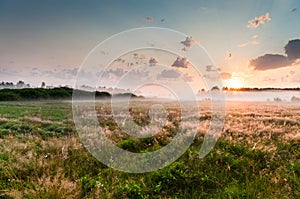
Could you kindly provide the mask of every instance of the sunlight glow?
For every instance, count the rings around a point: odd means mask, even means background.
[[[242,88],[244,85],[244,79],[241,77],[232,77],[228,82],[228,87],[231,88],[235,89],[240,88]]]

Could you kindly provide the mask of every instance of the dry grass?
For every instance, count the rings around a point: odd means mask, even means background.
[[[178,104],[164,102],[168,116],[164,121],[163,128],[151,127],[143,129],[145,134],[158,131],[152,138],[140,139],[134,139],[123,132],[113,120],[110,108],[106,102],[98,102],[97,107],[97,115],[100,124],[105,130],[105,134],[119,146],[135,152],[156,150],[170,142],[181,125],[188,129],[197,129],[197,135],[194,143],[184,156],[170,166],[158,171],[141,175],[133,175],[116,171],[107,167],[92,157],[82,144],[74,130],[74,124],[70,123],[71,118],[57,115],[55,122],[51,118],[51,108],[46,112],[48,119],[41,115],[36,115],[21,117],[12,115],[7,113],[0,115],[0,131],[7,132],[0,139],[0,197],[15,198],[157,198],[193,198],[197,196],[212,198],[295,198],[299,196],[300,163],[299,159],[300,123],[300,106],[281,103],[257,103],[227,102],[226,113],[224,127],[220,140],[210,154],[203,159],[199,159],[197,155],[204,136],[209,126],[212,112],[208,107],[212,104],[208,102],[199,102],[200,116],[187,115],[182,119]],[[135,121],[140,125],[145,126],[150,122],[147,112],[154,102],[136,102],[131,104],[131,112]],[[68,134],[42,135],[38,134],[52,125],[65,126],[73,130]],[[18,128],[24,127],[8,128],[12,125],[22,125],[30,126],[31,131],[18,132]],[[86,136],[98,137],[92,133]],[[67,109],[66,114],[70,114],[71,109]],[[59,121],[59,117],[68,119]]]

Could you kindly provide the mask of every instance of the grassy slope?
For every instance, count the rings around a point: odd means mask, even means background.
[[[197,156],[203,137],[200,133],[196,140],[186,153],[174,163],[163,169],[154,172],[142,174],[133,174],[116,171],[103,165],[90,155],[80,142],[75,132],[72,117],[71,103],[62,102],[22,102],[16,103],[0,102],[0,197],[51,198],[209,198],[300,198],[300,141],[295,137],[300,131],[300,107],[263,104],[249,104],[245,107],[238,104],[229,104],[226,122],[223,135],[209,155],[202,159]],[[137,152],[159,148],[165,140],[157,138],[148,140],[135,140],[128,136],[116,136],[112,137],[122,148]],[[109,118],[103,117],[100,123],[103,127],[108,125],[111,131],[117,131],[116,124]],[[209,113],[203,110],[201,120],[206,121],[209,117]],[[176,125],[166,128],[171,135]],[[150,149],[144,148],[150,143]],[[141,123],[146,121],[144,120],[140,118]]]

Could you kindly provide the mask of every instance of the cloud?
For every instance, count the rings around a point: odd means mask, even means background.
[[[192,47],[192,44],[193,46],[196,42],[197,44],[196,40],[193,40],[191,36],[190,37],[186,37],[186,39],[184,39],[186,40],[179,42],[185,46],[181,49],[185,51]]]
[[[241,47],[239,48],[244,47],[250,45],[259,45],[260,43],[258,41],[254,40],[252,41],[251,41],[244,43],[238,44],[237,47]]]
[[[60,69],[44,70],[36,68],[32,68],[31,73],[31,75],[35,76],[39,76],[43,77],[43,76],[59,78],[60,79],[71,79],[75,78],[77,74],[79,69],[76,67],[77,68],[65,69]]]
[[[275,78],[265,77],[264,77],[263,81],[268,82],[274,82],[272,83],[276,82],[276,79]]]
[[[207,80],[214,82],[218,82],[220,80],[220,76],[216,74],[212,75],[208,74],[206,74],[202,76]]]
[[[178,67],[187,68],[189,64],[189,63],[186,58],[177,57],[177,58],[173,64],[171,65],[174,67]]]
[[[192,82],[193,80],[193,76],[189,75],[191,74],[186,73],[182,76],[184,76],[184,79],[188,82]]]
[[[281,82],[289,82],[289,79],[286,77],[281,77]]]
[[[232,74],[231,73],[223,72],[221,73],[221,77],[223,80],[227,80],[232,78]]]
[[[241,47],[239,48],[247,46],[249,43],[250,42],[245,42],[247,43],[242,43],[237,45],[237,47]]]
[[[159,62],[154,58],[150,58],[149,63],[150,66],[154,66]]]
[[[247,27],[250,28],[256,28],[260,25],[264,25],[266,21],[271,21],[271,19],[268,12],[266,14],[258,17],[256,17],[253,19],[249,21],[248,20],[248,24]]]
[[[296,83],[300,82],[300,73],[296,73],[296,71],[290,71],[289,74],[290,78],[290,82],[295,82],[293,83],[297,82]]]
[[[286,57],[286,56],[278,54],[266,54],[250,61],[250,66],[252,66],[254,70],[265,70],[274,69],[287,66],[293,63]]]
[[[216,67],[211,65],[207,65],[206,67],[206,71],[209,72],[220,71],[221,69],[220,68],[216,68]]]
[[[72,75],[72,76],[76,76],[78,72],[78,68],[72,68],[74,69],[69,69],[65,70],[66,73]]]
[[[212,65],[208,65],[207,67],[206,65],[206,71],[209,72],[214,71],[212,70],[213,66]]]
[[[103,71],[103,72],[102,76],[105,77],[109,77],[113,74],[114,76],[119,77],[123,76],[127,71],[125,71],[121,68],[116,68],[118,69],[111,69]]]
[[[163,70],[159,76],[159,77],[164,78],[169,78],[174,79],[179,77],[180,75],[177,71],[173,70]]]
[[[297,10],[297,8],[293,8],[289,11],[292,12],[298,11]]]
[[[251,41],[253,42],[249,42],[253,45],[259,45],[261,43],[255,40]]]
[[[231,52],[227,51],[227,53],[225,59],[226,60],[231,60],[233,57]]]
[[[147,57],[144,53],[140,53],[140,59],[146,59]]]
[[[187,47],[191,47],[192,45],[196,43],[196,41],[192,39],[191,35],[190,37],[185,37],[187,38],[183,41],[181,41],[182,44]]]
[[[116,62],[120,62],[125,63],[126,60],[122,59],[123,58],[119,58],[113,61]]]
[[[294,40],[290,40],[286,46],[285,47],[285,52],[287,55],[289,59],[294,60],[299,59],[300,57],[300,39],[296,39]]]
[[[285,48],[284,46],[286,55],[274,54],[266,54],[255,59],[250,60],[249,65],[249,66],[253,67],[254,70],[267,70],[274,69],[282,67],[290,66],[297,63],[300,58],[300,42],[299,38],[294,40],[290,40],[286,45]]]
[[[133,81],[135,81],[140,80],[149,77],[149,71],[141,70],[134,70],[136,69],[130,70],[125,70],[121,68],[116,68],[118,69],[111,69],[99,72],[97,75],[100,79],[100,81],[99,83],[107,86],[113,84],[121,80],[127,79],[126,80],[129,86]]]
[[[293,75],[295,74],[295,71],[290,71],[290,74]]]
[[[155,18],[149,16],[144,19],[148,22],[152,22],[154,19]]]
[[[241,47],[239,48],[244,47],[250,45],[259,45],[260,43],[256,40],[258,37],[258,35],[254,35],[250,38],[252,38],[252,41],[250,41],[243,43],[237,45],[237,47]]]

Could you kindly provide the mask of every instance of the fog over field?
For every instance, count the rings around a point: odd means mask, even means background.
[[[226,101],[230,101],[251,102],[263,102],[272,101],[276,101],[289,102],[293,102],[292,98],[294,97],[294,101],[296,98],[300,98],[300,91],[257,91],[259,92],[251,91],[249,92],[245,91],[241,92],[237,91],[236,92],[232,91],[234,92],[226,92],[225,97]],[[210,93],[198,93],[197,95],[197,99],[200,100],[210,99],[211,98],[209,94]]]
[[[157,0],[142,1],[138,0],[88,0],[0,0],[0,198],[95,199],[130,199],[227,198],[232,199],[251,198],[300,198],[300,0],[295,0],[208,0],[169,1]]]

